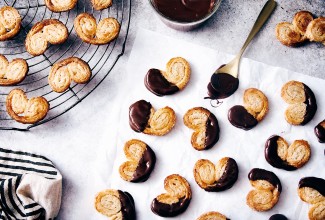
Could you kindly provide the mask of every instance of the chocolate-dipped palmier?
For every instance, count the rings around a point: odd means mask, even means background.
[[[318,139],[319,142],[321,143],[325,143],[325,120],[324,120],[318,124],[314,129],[315,134]]]
[[[249,192],[246,198],[246,202],[249,207],[257,211],[266,211],[271,209],[275,206],[279,199],[282,188],[281,183],[277,176],[272,172],[263,169],[255,168],[249,172],[248,177],[251,184],[255,189]]]
[[[212,147],[218,142],[220,130],[219,129],[218,121],[214,114],[208,110],[204,108],[200,107],[196,107],[189,110],[184,114],[183,121],[185,125],[194,131],[191,137],[191,143],[193,147],[197,150],[206,150]]]
[[[204,159],[198,160],[195,165],[193,172],[196,183],[203,189],[207,191],[213,192],[217,192],[226,190],[232,187],[237,180],[238,176],[238,167],[236,162],[233,158],[225,157],[218,161],[215,166],[211,161]]]
[[[136,139],[132,139],[125,143],[124,150],[125,155],[128,160],[129,161],[125,162],[120,166],[119,171],[121,178],[126,181],[135,182],[143,182],[147,180],[155,166],[156,158],[155,154],[151,148],[145,143],[141,141]]]
[[[189,184],[186,179],[181,176],[177,174],[173,174],[166,177],[164,181],[164,187],[167,192],[159,195],[153,200],[151,206],[151,210],[156,214],[162,217],[173,217],[178,215],[184,212],[187,208],[190,202],[191,198],[191,189]]]
[[[211,211],[212,212],[208,212],[203,214],[196,219],[198,220],[230,220],[227,217],[220,213],[219,212]]]
[[[272,215],[269,219],[270,220],[288,220],[287,217],[281,214],[276,214]]]

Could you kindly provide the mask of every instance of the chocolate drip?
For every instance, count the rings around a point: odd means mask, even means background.
[[[325,128],[321,125],[324,124],[325,126],[325,120],[324,120],[318,124],[314,129],[315,134],[318,139],[319,142],[321,143],[325,143]]]
[[[207,16],[212,10],[215,4],[215,0],[199,0],[201,1],[195,0],[153,0],[155,8],[160,12],[160,13],[173,20],[183,22],[188,22],[197,21]]]
[[[253,181],[260,180],[264,180],[270,183],[275,187],[277,188],[280,193],[282,190],[282,186],[280,181],[276,175],[272,172],[263,169],[255,168],[251,170],[248,175],[249,180]]]
[[[118,190],[120,202],[121,202],[121,206],[122,218],[124,220],[134,220],[136,219],[135,208],[134,200],[132,196],[127,192],[124,192],[120,190]]]
[[[308,123],[314,116],[317,110],[317,105],[315,96],[311,89],[307,86],[308,85],[303,84],[304,86],[304,90],[306,99],[304,103],[306,104],[306,113],[302,122],[301,125],[304,125]]]
[[[154,168],[156,160],[156,158],[155,154],[149,146],[147,144],[146,149],[143,154],[133,175],[131,182],[142,182],[146,181],[149,177],[151,173]]]
[[[173,217],[178,215],[184,212],[187,208],[190,203],[190,199],[188,198],[182,198],[176,203],[168,204],[160,202],[159,202],[156,197],[152,202],[151,206],[151,210],[156,214],[162,217]]]
[[[145,128],[148,122],[150,116],[151,110],[152,105],[148,102],[144,100],[139,100],[130,106],[129,111],[129,122],[130,126],[134,131],[138,132],[142,132]]]
[[[218,179],[214,185],[209,187],[204,190],[208,191],[213,192],[218,192],[226,190],[232,187],[237,180],[238,178],[238,168],[237,164],[235,160],[231,158],[229,158],[226,165],[224,172],[220,178]]]
[[[219,139],[219,135],[220,131],[219,128],[218,121],[214,114],[210,113],[210,114],[206,123],[206,130],[205,135],[206,133],[205,145],[205,149],[209,149],[215,145],[217,143]]]
[[[296,170],[297,168],[288,164],[287,162],[282,160],[278,155],[277,150],[278,146],[277,142],[280,137],[281,136],[276,135],[273,135],[266,141],[265,146],[265,157],[269,164],[273,166],[274,167],[290,171]]]
[[[145,78],[144,83],[147,89],[153,93],[158,96],[161,96],[168,95],[176,93],[179,89],[177,86],[172,83],[169,82],[162,74],[160,70],[156,69],[150,69],[146,75]]]
[[[302,178],[299,182],[299,188],[306,187],[312,188],[319,192],[322,196],[325,196],[325,180],[321,178],[313,177],[304,177],[306,178]]]
[[[258,122],[243,106],[237,105],[235,106],[233,106],[228,112],[228,119],[233,126],[246,130],[249,130],[256,126]]]
[[[239,84],[239,80],[231,75],[226,73],[217,73],[212,74],[210,82],[207,87],[208,89],[208,95],[209,95],[211,99],[223,99],[228,97],[234,93],[238,88]],[[224,66],[223,64],[219,69]]]
[[[272,215],[269,219],[270,220],[289,220],[286,218],[287,217],[281,214],[276,214]]]

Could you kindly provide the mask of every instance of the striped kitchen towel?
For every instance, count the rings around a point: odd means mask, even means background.
[[[62,177],[59,171],[54,166],[50,160],[42,156],[20,151],[14,151],[0,148],[0,219],[23,219],[29,220],[42,219],[46,220],[55,218],[59,211],[61,203],[62,183]]]

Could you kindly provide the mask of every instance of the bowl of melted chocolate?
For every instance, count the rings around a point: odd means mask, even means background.
[[[166,25],[170,27],[178,30],[187,31],[193,29],[197,27],[212,16],[218,8],[220,4],[221,0],[149,0],[150,4],[161,19]]]

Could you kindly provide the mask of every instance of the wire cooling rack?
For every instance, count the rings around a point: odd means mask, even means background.
[[[113,5],[109,8],[101,11],[97,11],[92,8],[91,0],[79,0],[75,8],[67,12],[55,13],[50,11],[45,5],[43,0],[0,0],[0,7],[8,5],[17,9],[22,17],[22,27],[18,35],[12,39],[0,43],[0,53],[6,56],[10,62],[13,58],[24,58],[27,62],[29,67],[29,71],[24,81],[15,86],[5,87],[0,87],[0,130],[12,130],[27,131],[32,128],[50,121],[65,113],[74,107],[89,95],[108,75],[116,63],[119,57],[123,55],[130,22],[131,8],[131,0],[113,0]],[[97,21],[106,17],[113,17],[117,19],[121,25],[121,30],[117,39],[106,45],[91,45],[83,42],[79,39],[74,30],[73,25],[74,20],[77,15],[84,12],[92,13]],[[20,88],[24,90],[29,98],[36,96],[42,96],[48,100],[50,104],[50,109],[45,119],[34,124],[30,125],[21,124],[12,119],[7,113],[5,104],[7,95],[13,88]],[[51,45],[43,55],[33,57],[25,50],[24,43],[27,34],[34,24],[45,19],[54,18],[58,19],[66,25],[69,32],[69,36],[66,42],[60,45]],[[92,76],[89,82],[85,84],[76,84],[72,83],[69,89],[63,93],[59,93],[53,92],[48,84],[48,75],[53,64],[61,60],[73,56],[81,58],[88,63],[92,71]]]

